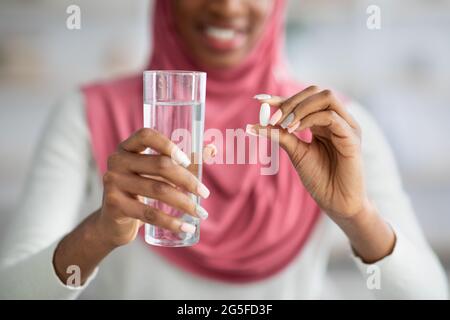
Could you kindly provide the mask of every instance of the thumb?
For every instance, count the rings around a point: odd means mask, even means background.
[[[279,127],[272,126],[270,125],[266,126],[262,126],[259,124],[248,124],[246,127],[246,132],[250,135],[263,137],[267,137],[273,141],[278,142],[281,147],[287,152],[290,157],[294,156],[294,154],[302,156],[307,150],[308,144],[299,139],[294,133],[288,133],[288,131]]]
[[[203,147],[203,162],[206,162],[215,157],[217,153],[217,149],[215,145],[211,143]]]
[[[207,162],[216,156],[217,152],[217,149],[215,145],[211,143],[203,147],[202,156],[202,161],[203,163]],[[190,165],[186,168],[194,174],[197,175],[199,164],[199,159],[197,154],[195,153],[191,153],[191,165]]]

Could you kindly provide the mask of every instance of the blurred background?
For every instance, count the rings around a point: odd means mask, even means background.
[[[360,101],[376,118],[386,134],[395,153],[406,189],[411,197],[418,217],[429,241],[448,270],[450,266],[450,109],[447,104],[450,100],[450,0],[386,0],[376,1],[354,0],[291,0],[288,18],[287,51],[294,72],[300,79],[326,87],[332,87]],[[60,97],[83,83],[139,71],[145,64],[150,49],[149,26],[149,0],[120,1],[102,0],[95,1],[37,0],[1,0],[0,6],[0,150],[0,236],[7,226],[26,180],[35,145],[51,106]],[[344,238],[338,240],[330,264],[329,282],[324,290],[324,298],[368,298],[360,275],[349,258]],[[81,7],[81,30],[66,29],[67,8],[71,3]],[[374,4],[381,8],[381,30],[370,30],[366,27],[367,7]]]

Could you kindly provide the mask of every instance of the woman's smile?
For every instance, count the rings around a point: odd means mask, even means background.
[[[223,52],[228,52],[242,48],[245,44],[247,40],[247,34],[246,29],[234,26],[226,27],[211,25],[207,25],[200,28],[201,37],[205,46],[209,49],[218,53]]]
[[[270,13],[273,6],[273,0],[243,1],[219,1],[199,0],[181,1],[173,0],[172,4],[174,9],[175,25],[182,40],[188,48],[189,53],[195,61],[203,66],[213,68],[225,68],[234,66],[240,63],[254,46],[261,34],[266,20]]]

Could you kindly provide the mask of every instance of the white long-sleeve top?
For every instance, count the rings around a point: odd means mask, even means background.
[[[82,287],[74,288],[63,284],[56,275],[52,263],[54,251],[61,238],[72,230],[88,215],[100,207],[102,195],[102,184],[91,151],[83,97],[80,91],[76,91],[61,101],[52,112],[40,141],[19,207],[6,234],[2,238],[0,254],[0,298],[71,299],[75,298],[192,299],[303,299],[320,298],[326,274],[328,258],[337,227],[323,214],[301,252],[293,262],[275,276],[251,284],[232,284],[200,277],[173,265],[155,253],[139,238],[130,244],[115,250],[103,261]],[[368,194],[377,207],[380,213],[394,229],[397,239],[393,253],[372,265],[365,264],[357,257],[352,257],[362,273],[361,279],[376,298],[425,299],[433,298],[446,299],[448,293],[446,276],[442,267],[427,243],[414,215],[410,202],[402,187],[393,156],[382,133],[368,113],[356,103],[350,103],[349,110],[362,127],[362,146]],[[376,280],[368,278],[379,275],[379,289]]]

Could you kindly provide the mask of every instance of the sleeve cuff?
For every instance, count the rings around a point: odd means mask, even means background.
[[[8,299],[76,299],[79,295],[89,284],[95,277],[98,271],[98,266],[85,282],[82,286],[76,287],[64,284],[58,277],[54,269],[53,262],[54,252],[59,242],[59,240],[49,246],[27,258],[10,265],[3,270],[1,278],[3,293],[1,297]]]
[[[395,246],[391,254],[374,263],[364,263],[360,257],[356,256],[354,251],[352,257],[366,281],[365,284],[368,290],[372,291],[376,298],[385,299],[417,299],[442,298],[440,292],[444,292],[443,296],[446,296],[445,289],[440,288],[439,280],[439,275],[435,275],[437,279],[432,279],[433,275],[426,275],[422,272],[432,270],[434,255],[429,255],[425,250],[425,252],[409,241],[394,224],[389,223],[393,230],[396,236],[396,241]],[[433,283],[438,285],[433,287]]]
[[[406,240],[396,227],[394,227],[390,222],[389,224],[395,235],[395,244],[393,249],[391,253],[383,258],[375,262],[371,263],[365,263],[356,253],[352,248],[352,258],[355,262],[358,268],[361,272],[366,273],[368,267],[373,266],[381,267],[385,268],[389,268],[389,266],[395,266],[395,262],[404,258],[409,255],[409,251],[412,249],[405,241]]]
[[[70,295],[69,299],[72,298],[76,298],[91,282],[96,276],[98,272],[99,267],[96,267],[89,277],[86,280],[83,285],[78,286],[74,286],[63,283],[57,275],[54,267],[53,262],[54,253],[58,245],[60,240],[52,244],[48,249],[48,255],[46,258],[47,263],[49,263],[49,267],[51,275],[51,282],[54,282],[58,288],[56,289],[59,291],[65,291]]]

